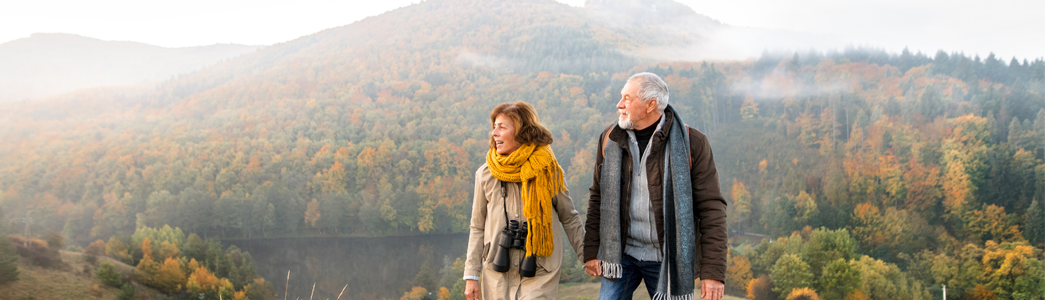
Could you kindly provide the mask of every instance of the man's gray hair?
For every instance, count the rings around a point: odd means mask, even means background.
[[[649,72],[641,72],[633,75],[629,77],[628,82],[635,81],[639,86],[637,94],[643,104],[654,98],[658,100],[657,109],[659,112],[663,112],[669,103],[669,91],[666,82],[657,75]]]

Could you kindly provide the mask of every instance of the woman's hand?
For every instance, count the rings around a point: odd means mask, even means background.
[[[597,259],[593,259],[586,262],[585,263],[585,272],[590,275],[593,276],[602,276],[601,272],[601,268],[599,267],[599,263]]]
[[[478,281],[474,280],[466,280],[466,285],[464,290],[464,294],[467,300],[479,300],[479,296]]]

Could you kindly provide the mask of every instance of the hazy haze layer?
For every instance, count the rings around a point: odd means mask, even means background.
[[[106,41],[70,34],[41,34],[0,44],[0,102],[13,101],[37,98],[68,92],[82,88],[140,83],[164,79],[194,71],[206,66],[256,50],[259,46],[224,44],[183,48],[167,48],[134,42]]]

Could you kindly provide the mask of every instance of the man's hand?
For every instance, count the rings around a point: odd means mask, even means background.
[[[708,300],[719,300],[723,297],[724,291],[724,283],[720,281],[711,279],[702,279],[701,282],[701,298]]]
[[[464,294],[467,300],[480,300],[479,296],[478,281],[474,280],[466,280],[466,285],[464,290]]]
[[[593,259],[586,262],[585,263],[585,272],[590,275],[593,276],[602,276],[601,272],[601,268],[599,266],[599,262],[597,259]]]

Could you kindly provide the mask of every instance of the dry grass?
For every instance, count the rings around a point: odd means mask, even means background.
[[[579,284],[564,284],[560,285],[557,299],[570,300],[594,300],[598,298],[600,286],[600,283],[583,283]],[[650,298],[644,284],[640,284],[633,295],[633,300],[650,300]],[[745,298],[726,295],[721,299],[726,300],[745,300]],[[695,292],[697,297],[699,297],[699,288]]]
[[[19,261],[18,269],[19,273],[19,280],[14,282],[0,284],[0,300],[59,299],[114,299],[119,292],[118,288],[106,286],[92,274],[98,265],[89,265],[84,259],[81,253],[61,251],[61,259],[71,267],[59,270],[43,268],[26,264],[24,259]],[[117,270],[123,274],[133,274],[134,268],[118,261],[107,258],[99,257],[98,262],[108,261],[115,266]],[[155,299],[158,293],[154,290],[137,285],[138,299]],[[84,273],[84,266],[88,266],[90,272]]]

